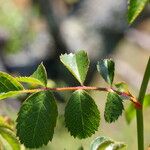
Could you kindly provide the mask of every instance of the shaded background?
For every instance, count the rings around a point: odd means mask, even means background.
[[[59,61],[59,55],[62,53],[74,53],[79,50],[86,50],[91,60],[91,65],[85,85],[107,86],[96,71],[96,61],[103,58],[113,58],[116,64],[116,71],[115,82],[122,81],[122,80],[128,83],[131,90],[136,96],[139,90],[147,61],[150,54],[150,7],[145,8],[141,15],[132,26],[128,26],[126,21],[127,7],[127,1],[125,0],[74,0],[0,0],[0,71],[5,71],[17,76],[19,75],[28,76],[35,70],[38,65],[42,60],[47,70],[49,79],[55,80],[55,86],[76,86],[78,83]],[[53,140],[48,146],[40,149],[65,150],[77,150],[82,144],[85,149],[89,149],[90,144],[93,139],[98,136],[108,136],[118,141],[126,142],[129,150],[137,149],[136,144],[136,133],[135,118],[129,126],[125,120],[124,115],[116,122],[111,124],[105,123],[103,116],[103,112],[106,94],[95,92],[91,92],[92,97],[95,99],[101,111],[101,124],[98,132],[90,138],[83,140],[74,139],[69,134],[65,128],[63,115],[64,111],[64,107],[68,98],[67,93],[56,94],[59,107],[59,117]],[[17,111],[20,107],[20,101],[15,99],[12,99],[0,102],[0,113],[3,115],[7,115],[15,119]],[[144,112],[145,130],[145,145],[150,144],[150,109],[146,109]],[[125,107],[129,106],[129,102],[125,102]],[[149,87],[147,92],[150,92],[150,85]]]

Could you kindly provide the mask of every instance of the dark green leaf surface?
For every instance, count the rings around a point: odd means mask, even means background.
[[[148,0],[128,0],[128,21],[130,24],[134,21],[144,8],[145,6],[148,2]]]
[[[11,146],[12,150],[21,150],[20,144],[16,137],[12,131],[6,128],[2,127],[0,127],[0,134],[9,144]]]
[[[121,114],[122,116],[122,112],[124,108],[122,101],[122,99],[115,93],[109,92],[107,96],[107,101],[105,107],[104,116],[105,120],[109,123],[116,121]]]
[[[45,85],[46,87],[47,83],[47,73],[45,68],[42,62],[38,67],[36,71],[35,71],[31,77],[32,77],[36,79],[37,79],[43,83],[43,85]]]
[[[14,78],[8,74],[3,72],[0,72],[0,93],[6,93],[10,91],[16,91],[23,90],[23,86]]]
[[[71,54],[65,54],[60,56],[60,59],[61,61],[66,67],[74,76],[79,82],[83,85],[84,82],[88,71],[89,65],[89,60],[86,52],[84,51],[79,51],[79,52],[75,54],[69,53]]]
[[[110,59],[105,59],[98,61],[97,68],[98,71],[101,75],[105,81],[111,85],[113,83],[114,75],[115,66],[114,62]]]
[[[46,145],[49,141],[50,140],[51,141],[53,136],[54,130],[55,124],[56,126],[56,121],[58,113],[57,111],[57,107],[54,96],[53,95],[50,91],[41,91],[43,92],[38,92],[29,96],[25,102],[23,104],[19,112],[17,120],[17,136],[19,136],[20,142],[26,146],[28,148],[38,148],[42,146],[42,145]]]
[[[100,118],[100,114],[98,109],[97,106],[94,101],[85,91],[81,90],[76,90],[72,95],[69,100],[65,110],[65,118],[66,126],[71,134],[72,135],[81,139],[88,137],[89,137],[97,131],[99,126]]]

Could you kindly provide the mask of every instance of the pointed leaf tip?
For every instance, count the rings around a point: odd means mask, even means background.
[[[112,85],[114,77],[115,64],[114,63],[112,60],[113,59],[105,59],[98,61],[97,68],[98,71],[106,82],[111,85]]]
[[[74,92],[70,98],[65,109],[65,122],[69,132],[75,137],[77,137],[81,139],[89,137],[97,131],[99,126],[100,118],[100,113],[94,101],[85,91],[81,90],[78,90]]]
[[[71,54],[65,54],[60,56],[60,59],[61,61],[66,67],[73,75],[81,84],[82,86],[84,82],[85,81],[89,66],[89,60],[86,52],[84,51],[80,51],[75,54],[69,53]]]
[[[44,86],[47,86],[47,73],[45,68],[43,64],[43,61],[38,67],[35,72],[31,75],[31,77],[37,79],[42,83],[43,83]]]
[[[128,0],[128,20],[129,24],[132,24],[133,22],[138,16],[144,8],[148,2],[150,0]]]
[[[18,95],[19,93],[20,95],[20,90],[21,92],[24,88],[15,78],[8,74],[3,72],[0,72],[0,100],[14,96]]]

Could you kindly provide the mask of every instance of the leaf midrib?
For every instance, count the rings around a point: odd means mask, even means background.
[[[33,133],[32,140],[35,139],[35,135],[37,134],[34,134],[38,132],[36,132],[38,123],[41,110],[42,109],[43,101],[39,103],[42,103],[40,105],[40,109],[39,109],[37,118],[34,129],[33,128]],[[44,94],[43,93],[43,95],[44,95]],[[41,94],[41,96],[42,96],[42,95]]]
[[[79,95],[80,103],[79,107],[80,105],[80,110],[81,114],[80,112],[81,116],[81,120],[82,126],[82,131],[84,131],[85,130],[84,125],[83,113],[82,108],[82,102],[81,98],[82,92],[80,90]]]

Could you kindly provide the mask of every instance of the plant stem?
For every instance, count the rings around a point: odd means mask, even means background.
[[[76,87],[64,87],[50,88],[46,87],[46,88],[32,89],[23,90],[22,93],[32,93],[42,91],[68,91],[83,90],[92,90],[105,91],[109,92],[114,91],[110,88],[100,87],[84,86],[78,86]]]
[[[140,110],[136,110],[136,114],[137,128],[137,134],[138,146],[138,150],[144,150],[144,135],[143,120],[143,106]],[[141,104],[143,104],[143,101],[146,91],[150,77],[150,58],[149,58],[145,72],[141,86],[139,94],[138,99]]]
[[[75,87],[69,87],[55,88],[45,88],[45,90],[49,90],[60,91],[68,91],[81,90],[92,90],[105,91],[110,91],[111,89],[110,88],[100,87],[84,86],[79,86]]]
[[[104,87],[100,87],[86,86],[79,86],[75,87],[62,87],[52,88],[44,87],[46,88],[31,89],[23,90],[19,92],[22,93],[33,93],[43,91],[68,91],[83,90],[92,90],[101,91],[110,92],[114,92],[121,96],[125,96],[128,99],[134,103],[136,108],[141,108],[141,105],[135,97],[128,92],[121,92],[116,90],[116,89],[108,87],[109,88]]]

